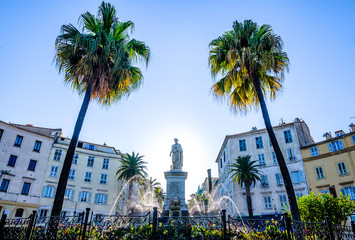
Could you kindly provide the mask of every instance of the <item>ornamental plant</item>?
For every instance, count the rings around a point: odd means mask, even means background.
[[[344,195],[341,193],[339,197],[335,198],[329,193],[324,194],[322,193],[315,195],[313,191],[311,194],[302,197],[298,199],[298,205],[300,212],[302,221],[307,222],[323,222],[326,217],[334,224],[340,224],[346,221],[351,214],[355,212],[355,201],[350,200],[350,196]]]

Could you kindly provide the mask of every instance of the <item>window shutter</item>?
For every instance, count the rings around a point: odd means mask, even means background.
[[[104,203],[102,203],[106,205],[107,203],[108,195],[106,194],[104,194]],[[354,190],[355,190],[355,189],[354,188]]]
[[[300,182],[304,182],[305,180],[303,175],[303,171],[299,171],[299,174]]]
[[[52,196],[50,197],[54,198],[56,193],[56,189],[58,188],[54,187],[53,186]]]
[[[81,200],[82,191],[79,191],[78,198],[79,203]]]
[[[342,141],[343,140],[338,140],[339,149],[344,149],[344,147]]]
[[[342,194],[345,195],[346,195],[346,192],[344,188],[342,188],[340,189]]]
[[[75,194],[75,190],[72,190],[70,197],[70,200],[73,201]]]
[[[333,146],[332,143],[328,143],[328,145],[330,152],[331,152],[335,151],[333,150]]]
[[[90,191],[88,194],[88,201],[86,202],[90,203],[91,202],[91,198],[92,194]]]
[[[47,186],[44,186],[42,190],[42,197],[46,196],[45,195],[46,190]]]
[[[98,198],[99,194],[97,193],[96,192],[95,197],[94,203],[97,204],[98,202]]]

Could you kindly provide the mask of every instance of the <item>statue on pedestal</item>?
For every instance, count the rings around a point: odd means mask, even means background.
[[[175,170],[182,170],[183,162],[183,151],[181,146],[178,142],[178,140],[176,137],[175,140],[174,138],[175,144],[173,144],[171,149],[170,156],[172,156],[172,169]]]

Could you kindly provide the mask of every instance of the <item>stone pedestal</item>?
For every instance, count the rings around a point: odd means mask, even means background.
[[[169,171],[164,173],[165,177],[167,181],[167,188],[166,186],[167,191],[166,200],[163,208],[163,212],[162,215],[165,216],[169,216],[169,208],[172,197],[176,196],[180,199],[181,203],[181,216],[187,216],[189,215],[187,206],[185,200],[185,181],[187,178],[188,173],[180,170],[171,170]]]

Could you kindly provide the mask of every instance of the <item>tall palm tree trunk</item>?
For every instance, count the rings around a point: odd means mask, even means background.
[[[262,113],[266,128],[276,156],[279,166],[284,182],[290,206],[290,210],[294,221],[301,221],[300,215],[293,186],[287,166],[276,138],[275,134],[273,130],[264,98],[260,85],[260,82],[257,80],[252,80],[259,100]]]
[[[51,216],[59,216],[62,210],[65,192],[70,171],[74,154],[77,144],[79,136],[84,120],[89,104],[91,98],[92,88],[92,84],[89,84],[86,90],[82,105],[76,122],[72,138],[69,145],[63,165],[59,180],[57,187],[57,191],[55,196],[51,214]]]
[[[244,182],[246,191],[246,197],[248,212],[250,220],[251,219],[253,219],[253,214],[252,203],[251,198],[250,187],[250,183],[248,182]]]

